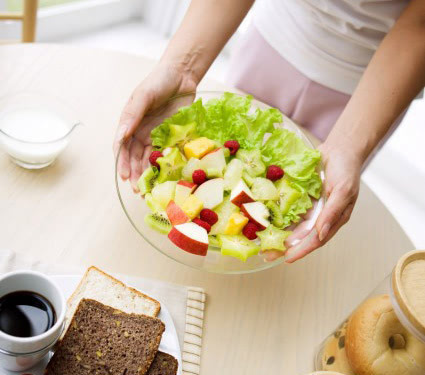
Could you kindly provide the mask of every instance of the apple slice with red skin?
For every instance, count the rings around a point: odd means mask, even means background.
[[[196,189],[197,185],[192,182],[181,180],[177,182],[175,191],[175,195],[174,199],[177,205],[183,205],[184,202],[189,195]]]
[[[168,238],[177,246],[183,250],[196,255],[205,256],[207,253],[209,244],[207,231],[202,227],[192,222],[181,224],[174,226],[168,234]]]
[[[230,201],[234,204],[240,208],[242,204],[247,203],[254,202],[253,198],[252,193],[246,184],[243,180],[240,180],[236,185],[231,191],[230,197]]]
[[[241,211],[253,222],[262,230],[266,229],[270,224],[270,220],[269,222],[268,218],[270,214],[269,211],[265,205],[261,202],[251,202],[249,203],[245,203],[241,205]]]
[[[172,225],[176,225],[186,223],[190,221],[190,219],[186,213],[172,200],[168,203],[168,204],[166,208],[166,213]]]

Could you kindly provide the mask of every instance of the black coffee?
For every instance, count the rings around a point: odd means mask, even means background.
[[[31,337],[39,335],[49,330],[55,323],[56,319],[56,315],[52,305],[46,298],[36,293],[27,291],[18,291],[6,295],[0,298],[0,330],[7,334],[18,337]]]

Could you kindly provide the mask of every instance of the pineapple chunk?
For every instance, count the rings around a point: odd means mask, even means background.
[[[184,201],[184,202],[181,208],[191,220],[198,216],[203,208],[203,202],[196,196],[192,194]]]
[[[235,235],[240,233],[245,225],[249,222],[248,218],[243,215],[239,213],[233,213],[230,217],[226,226],[224,234],[229,235]]]
[[[191,141],[185,144],[184,148],[184,152],[187,159],[189,159],[192,157],[200,159],[201,158],[216,148],[216,143],[211,140],[205,137],[201,137]]]

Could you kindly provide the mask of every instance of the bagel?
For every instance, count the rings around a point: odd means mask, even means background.
[[[329,371],[333,371],[341,373],[345,375],[354,375],[354,373],[351,369],[346,355],[345,348],[346,329],[347,323],[345,322],[333,335],[328,338],[325,344],[321,360],[322,364],[322,370]]]
[[[425,375],[425,345],[413,336],[399,321],[394,311],[388,295],[380,295],[368,299],[353,313],[348,322],[346,336],[346,351],[349,363],[356,375]]]

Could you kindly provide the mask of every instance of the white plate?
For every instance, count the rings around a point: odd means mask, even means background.
[[[161,310],[158,318],[164,323],[166,328],[163,334],[159,348],[159,350],[170,354],[178,360],[178,375],[182,374],[182,367],[181,352],[177,334],[172,318],[167,308],[164,303],[153,295],[149,293],[150,297],[157,299],[161,304]],[[70,276],[52,276],[54,280],[62,290],[66,299],[70,296],[77,286],[82,276],[74,275]],[[127,277],[119,275],[119,279],[128,285],[140,290],[143,294],[143,282],[139,279],[135,277]],[[33,368],[22,373],[26,375],[43,375],[43,371],[49,361],[46,357],[43,361]],[[17,372],[12,372],[0,369],[0,374],[9,375],[17,375]]]

